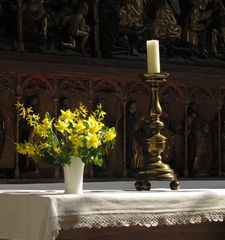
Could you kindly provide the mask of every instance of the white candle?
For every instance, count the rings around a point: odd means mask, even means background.
[[[159,41],[157,40],[150,40],[146,42],[147,46],[147,65],[148,73],[160,73],[160,62],[159,45]]]

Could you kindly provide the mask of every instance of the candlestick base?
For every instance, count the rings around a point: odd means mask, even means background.
[[[162,135],[160,131],[164,126],[164,122],[160,121],[160,117],[162,114],[162,109],[159,100],[159,85],[166,82],[166,78],[170,75],[167,73],[145,73],[142,77],[145,82],[149,85],[151,90],[151,103],[150,120],[147,124],[147,128],[150,129],[151,136],[146,136],[145,141],[145,146],[147,146],[147,152],[152,156],[145,165],[143,169],[139,171],[136,180],[135,186],[138,191],[145,190],[150,190],[151,186],[150,180],[170,180],[170,186],[171,190],[178,190],[180,186],[176,176],[174,172],[168,164],[162,162],[161,154],[164,152],[166,144],[166,137]]]

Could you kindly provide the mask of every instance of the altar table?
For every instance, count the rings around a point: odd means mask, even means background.
[[[167,239],[173,239],[167,234],[169,226],[171,231],[176,231],[177,239],[186,239],[180,237],[188,234],[189,230],[187,226],[194,227],[197,232],[202,228],[207,229],[206,240],[211,239],[225,239],[225,227],[224,223],[225,215],[225,189],[200,188],[182,189],[178,191],[172,191],[168,188],[154,188],[149,192],[138,192],[131,188],[122,188],[123,183],[114,183],[115,188],[107,189],[99,189],[85,190],[82,195],[64,194],[63,190],[59,189],[54,189],[54,184],[49,184],[48,189],[44,189],[44,183],[39,190],[32,185],[34,189],[30,189],[31,185],[23,185],[20,189],[10,186],[0,186],[0,239],[19,240],[43,240],[66,239],[82,240],[84,239],[93,240],[108,239],[106,240],[133,239],[138,240],[143,239],[149,240],[145,237],[160,231],[161,235],[157,238],[156,234],[153,240],[163,239],[159,237],[164,234]],[[210,234],[214,234],[215,238],[210,238]],[[96,185],[102,185],[104,183],[96,183]],[[64,188],[61,184],[60,188]],[[218,227],[218,231],[214,230]],[[129,235],[129,239],[125,237]]]

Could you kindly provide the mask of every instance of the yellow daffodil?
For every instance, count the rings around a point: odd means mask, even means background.
[[[42,121],[42,124],[47,127],[49,127],[51,122],[50,122],[48,118],[44,118]]]
[[[65,121],[72,122],[74,118],[74,115],[69,109],[65,111],[61,110],[61,115],[59,117],[60,120]]]
[[[105,133],[105,140],[107,141],[111,141],[116,137],[116,133],[115,128],[111,128],[106,132]]]
[[[77,133],[83,133],[86,129],[86,128],[83,121],[82,120],[78,120],[78,121],[75,125],[74,123],[74,128]]]
[[[88,121],[89,129],[88,129],[91,133],[95,133],[99,132],[104,125],[103,123],[96,121],[96,119],[92,116],[91,115],[88,119]]]
[[[76,135],[72,135],[67,138],[72,142],[73,145],[79,147],[83,147],[84,146],[83,141],[84,137],[82,136]]]
[[[69,123],[64,121],[58,120],[58,122],[54,125],[57,130],[63,134],[65,130],[66,131],[68,129],[69,125]]]
[[[92,148],[90,147],[96,148],[100,146],[101,144],[101,142],[96,134],[88,133],[87,137],[86,135],[87,144],[87,148]]]

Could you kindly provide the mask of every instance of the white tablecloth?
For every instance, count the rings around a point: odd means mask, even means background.
[[[167,188],[157,188],[147,192],[138,192],[134,190],[85,190],[83,195],[65,195],[62,190],[0,190],[0,239],[21,240],[51,240],[56,238],[60,229],[79,228],[87,228],[113,226],[117,227],[122,226],[144,226],[148,227],[160,225],[172,225],[179,224],[196,223],[208,221],[224,221],[225,217],[225,189],[188,189],[176,191],[172,191]]]

